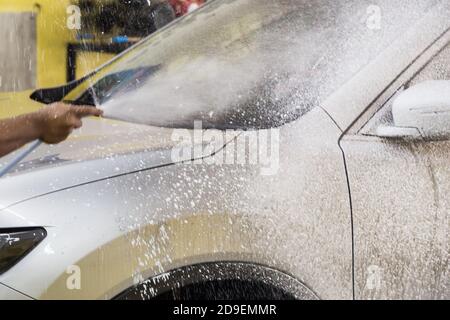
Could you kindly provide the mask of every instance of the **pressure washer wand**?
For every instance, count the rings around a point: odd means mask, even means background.
[[[30,144],[26,146],[26,148],[17,154],[5,167],[0,169],[0,178],[1,178],[8,173],[14,168],[25,158],[30,154],[42,144],[42,140],[36,140]]]

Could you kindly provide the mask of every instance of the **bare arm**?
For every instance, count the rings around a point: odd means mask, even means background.
[[[0,120],[0,157],[1,157],[21,147],[29,142],[40,138],[41,134],[38,122],[36,119],[36,114],[29,114],[21,116],[13,118],[4,120]]]
[[[91,107],[70,106],[62,103],[55,103],[36,112],[4,120],[0,120],[0,158],[30,142],[39,139],[50,144],[55,144],[64,141],[71,134],[73,130],[81,127],[82,123],[81,118],[89,116],[99,116],[103,113],[101,110]]]

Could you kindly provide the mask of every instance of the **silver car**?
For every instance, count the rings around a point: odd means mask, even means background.
[[[42,146],[0,182],[0,298],[28,299],[239,299],[449,299],[450,124],[450,1],[440,0],[319,0],[216,0],[154,34],[87,77],[63,87],[36,91],[31,98],[46,103],[59,100],[100,106],[109,120],[89,119],[70,140],[58,146]],[[0,160],[4,166],[9,157]]]

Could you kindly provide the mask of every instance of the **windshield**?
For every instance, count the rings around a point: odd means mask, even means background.
[[[165,127],[192,127],[195,120],[202,120],[204,127],[223,129],[230,128],[267,128],[279,126],[298,118],[322,102],[391,44],[419,19],[435,4],[437,0],[398,1],[386,0],[273,0],[269,1],[253,0],[215,0],[197,11],[149,38],[105,68],[89,80],[89,90],[82,86],[69,94],[68,100],[77,100],[81,103],[94,103],[104,110],[107,117]]]

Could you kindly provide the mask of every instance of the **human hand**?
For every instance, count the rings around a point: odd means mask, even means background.
[[[36,121],[39,132],[40,139],[46,143],[51,144],[56,144],[66,140],[68,136],[72,133],[74,129],[79,129],[82,125],[82,118],[90,116],[100,116],[104,113],[101,110],[91,106],[74,106],[62,103],[54,103],[36,112]]]

